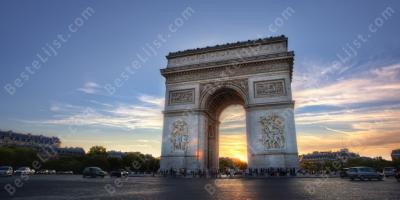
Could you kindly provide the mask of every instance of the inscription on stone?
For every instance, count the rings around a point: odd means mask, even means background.
[[[194,88],[190,89],[178,90],[170,91],[169,96],[169,103],[170,105],[181,104],[189,104],[194,103]]]
[[[276,80],[260,81],[254,82],[255,99],[256,98],[270,97],[285,96],[286,94],[286,92],[284,79],[278,79],[280,80]]]
[[[252,47],[247,47],[228,50],[223,51],[219,51],[188,56],[176,58],[168,59],[168,67],[175,67],[193,64],[199,64],[201,63],[217,61],[230,59],[247,57],[251,56],[255,56],[269,54],[286,51],[287,49],[285,43],[279,42],[281,43],[276,43],[263,45],[259,45]]]

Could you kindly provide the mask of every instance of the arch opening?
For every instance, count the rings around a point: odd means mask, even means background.
[[[239,159],[239,160],[247,163],[247,143],[246,132],[245,111],[242,105],[231,105],[224,109],[221,114],[219,120],[220,120],[219,133],[219,158],[227,157],[233,159]],[[221,161],[220,163],[220,167],[222,170]]]
[[[245,112],[244,107],[246,104],[246,100],[244,96],[238,91],[232,88],[218,88],[213,94],[209,95],[204,104],[206,112],[208,113],[207,145],[207,154],[206,165],[208,169],[215,170],[219,170],[219,166],[220,150],[222,149],[224,152],[220,155],[225,156],[230,154],[226,152],[229,145],[236,145],[234,144],[228,144],[233,141],[223,141],[224,145],[221,149],[220,143],[221,136],[220,133],[221,123],[220,119],[223,122],[222,127],[224,131],[223,139],[233,139],[236,137],[237,140],[242,140],[242,141],[235,141],[238,143],[242,142],[241,146],[237,148],[244,148],[246,152],[236,155],[235,157],[241,160],[247,161],[247,138],[245,120]],[[232,117],[229,112],[232,111],[232,107],[234,112],[237,111],[242,111],[241,120],[239,120],[240,125],[242,125],[243,129],[242,133],[237,135],[229,136],[229,134],[233,132],[224,128],[226,124],[224,120],[228,117]],[[241,113],[232,113],[236,115]],[[245,142],[243,142],[243,138]]]

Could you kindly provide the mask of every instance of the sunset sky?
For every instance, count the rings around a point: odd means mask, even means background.
[[[294,74],[292,84],[299,154],[315,151],[337,150],[345,147],[364,156],[382,156],[390,160],[390,151],[400,146],[400,1],[343,1],[341,5],[336,1],[325,2],[313,1],[310,5],[294,1],[285,1],[279,4],[266,1],[259,1],[238,3],[230,1],[208,2],[171,2],[127,1],[120,4],[113,1],[0,1],[0,129],[28,133],[60,137],[64,146],[79,146],[88,149],[94,145],[104,145],[108,150],[139,151],[159,156],[161,147],[162,117],[165,88],[159,69],[166,67],[166,55],[170,52],[283,34],[289,38],[289,49],[295,52]],[[246,160],[244,109],[240,106],[230,106],[221,115],[220,156],[231,156]],[[112,94],[104,88],[117,80],[128,65],[139,56],[145,57],[143,64],[135,73],[122,81]],[[161,36],[170,35],[155,51],[147,55],[148,47]],[[183,19],[183,25],[175,26],[176,19],[182,19],[182,12],[190,7],[194,12],[190,17]],[[45,58],[39,69],[26,68],[38,59],[38,54]],[[290,17],[283,17],[282,12],[291,10]],[[68,39],[62,40],[59,34],[66,35]],[[11,94],[10,85],[15,88]],[[15,83],[21,78],[23,83]],[[89,9],[90,15],[84,14]]]

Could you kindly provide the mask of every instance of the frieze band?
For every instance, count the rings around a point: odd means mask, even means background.
[[[263,45],[257,45],[253,47],[247,47],[229,50],[212,52],[200,54],[181,57],[176,58],[172,58],[168,60],[168,67],[175,67],[193,64],[197,64],[207,62],[211,62],[220,60],[235,59],[233,58],[244,57],[262,55],[275,53],[287,51],[286,42],[281,42],[277,43]]]

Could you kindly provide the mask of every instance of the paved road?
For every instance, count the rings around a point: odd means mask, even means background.
[[[246,178],[238,179],[199,179],[177,178],[141,177],[130,177],[127,179],[106,178],[102,179],[84,179],[80,176],[71,175],[59,176],[61,175],[33,176],[28,179],[19,177],[0,177],[0,184],[1,188],[0,199],[32,199],[36,200],[59,199],[140,199],[144,200],[169,199],[199,200],[208,199],[225,199],[229,200],[244,199],[333,199],[377,199],[396,200],[400,199],[400,184],[393,178],[382,181],[350,181],[346,179],[334,178],[325,179],[323,178],[276,178],[250,179]],[[4,188],[9,183],[15,188],[14,194],[10,195]],[[9,185],[8,185],[9,191],[13,192]]]

